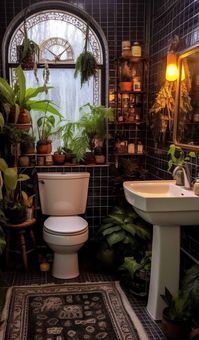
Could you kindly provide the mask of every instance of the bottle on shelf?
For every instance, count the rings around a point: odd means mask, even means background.
[[[129,41],[122,41],[122,57],[127,58],[131,57],[132,53],[131,52],[131,42]]]
[[[137,148],[137,152],[138,154],[142,154],[143,152],[143,145],[141,141],[138,141]]]
[[[131,48],[131,52],[133,57],[141,57],[142,53],[141,47],[139,43],[140,42],[134,42]]]
[[[130,154],[134,154],[135,152],[135,144],[133,143],[129,143],[128,146],[128,153]]]
[[[133,91],[138,92],[142,91],[141,90],[141,77],[139,76],[135,76],[133,79]]]

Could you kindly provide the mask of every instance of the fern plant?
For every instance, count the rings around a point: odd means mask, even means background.
[[[89,25],[87,24],[86,30],[85,43],[83,51],[79,56],[76,61],[74,77],[76,78],[78,74],[80,72],[81,86],[91,78],[89,77],[95,76],[97,67],[97,64],[94,55],[89,51],[88,50],[89,29]]]

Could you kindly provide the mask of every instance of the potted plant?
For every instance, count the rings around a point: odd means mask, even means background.
[[[175,107],[175,89],[174,82],[169,81],[165,81],[165,82],[162,86],[158,92],[154,102],[150,110],[151,116],[151,127],[154,137],[155,142],[165,144],[166,140],[166,134],[167,130],[172,128],[173,124],[173,118]]]
[[[151,251],[145,251],[144,256],[139,259],[140,260],[137,259],[133,256],[124,258],[124,262],[119,268],[123,275],[124,279],[127,284],[128,281],[128,286],[131,292],[136,295],[142,297],[143,297],[147,296],[148,292],[150,276],[151,260]]]
[[[86,30],[85,43],[83,51],[79,56],[76,61],[74,77],[76,78],[79,72],[80,73],[81,85],[81,86],[91,78],[89,77],[95,76],[97,67],[97,64],[94,55],[93,56],[92,52],[88,51],[89,28],[89,26],[87,23]]]
[[[34,88],[26,88],[26,81],[24,73],[20,65],[16,69],[16,76],[17,80],[14,86],[11,86],[5,79],[0,77],[0,99],[3,104],[4,108],[6,112],[7,116],[6,123],[25,124],[30,124],[31,120],[30,111],[32,110],[44,112],[48,111],[49,112],[60,117],[61,116],[57,109],[53,106],[51,101],[47,99],[33,99],[41,93],[45,93],[51,88],[45,86]]]
[[[53,160],[54,164],[60,165],[64,164],[65,160],[65,152],[63,148],[64,147],[59,146],[55,152],[54,152],[53,156]]]
[[[186,272],[184,277],[182,281],[182,291],[189,296],[189,297],[191,301],[191,305],[192,313],[197,324],[199,323],[199,316],[198,312],[199,308],[199,265],[197,264],[195,264],[189,268]]]
[[[53,115],[48,115],[48,114],[46,111],[45,114],[37,119],[37,127],[39,139],[37,142],[37,153],[40,154],[50,154],[52,151],[52,142],[51,138],[52,134],[55,134],[55,130],[54,132],[53,130],[55,126],[55,116]]]
[[[29,39],[27,31],[27,25],[26,20],[25,18],[23,25],[23,32],[24,36],[22,44],[17,46],[17,56],[18,62],[24,70],[32,70],[35,66],[39,59],[39,51],[40,51],[39,47],[33,40]]]
[[[2,200],[2,208],[4,213],[6,217],[10,223],[20,223],[26,220],[26,208],[22,198],[21,193],[20,183],[29,179],[29,176],[25,174],[18,174],[17,169],[8,167],[7,163],[6,162],[3,158],[0,158],[0,171],[2,171],[3,175],[3,182],[5,190],[5,193]]]
[[[105,123],[106,120],[112,121],[114,120],[113,116],[113,112],[111,108],[106,108],[104,105],[94,106],[89,103],[87,103],[87,104],[81,107],[80,106],[81,117],[77,123],[77,126],[80,131],[82,136],[85,136],[85,139],[87,139],[88,147],[92,153],[94,153],[95,141],[97,138],[98,142],[101,140],[101,145],[103,145],[106,137],[107,138],[108,137],[106,128]]]
[[[23,201],[26,207],[26,218],[27,220],[31,220],[33,218],[34,212],[33,200],[35,195],[34,194],[29,196],[28,195],[25,191],[22,190],[21,193]]]
[[[97,232],[97,240],[99,243],[97,255],[98,260],[106,264],[106,259],[110,265],[109,256],[113,259],[112,265],[116,265],[117,267],[124,262],[124,257],[128,256],[132,256],[134,253],[141,254],[143,253],[143,249],[146,249],[146,245],[151,238],[151,234],[147,226],[139,216],[132,209],[128,209],[117,207],[115,207],[111,213],[104,219],[100,227]]]
[[[165,288],[165,294],[162,294],[161,296],[166,304],[168,306],[164,308],[162,318],[161,327],[167,338],[172,340],[187,339],[190,332],[191,326],[190,324],[191,320],[191,308],[190,299],[189,295],[181,291],[179,291],[178,295],[174,298],[167,288]]]

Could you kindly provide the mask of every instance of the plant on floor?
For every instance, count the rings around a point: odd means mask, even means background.
[[[182,291],[179,291],[177,296],[173,297],[169,290],[165,286],[165,294],[161,294],[162,299],[163,299],[167,306],[163,311],[162,320],[162,329],[166,336],[170,339],[176,340],[183,339],[187,339],[191,329],[191,320],[192,316],[191,309],[191,303],[189,294]]]
[[[142,296],[146,296],[148,292],[151,264],[151,251],[146,251],[144,255],[141,259],[137,259],[133,256],[129,257],[125,257],[124,260],[123,264],[119,267],[119,271],[120,271],[124,282],[135,295]]]
[[[199,307],[199,265],[197,264],[196,264],[186,271],[186,272],[182,282],[182,291],[190,297],[191,303],[192,312],[195,318],[196,318],[197,324],[199,321],[199,317],[198,313]]]
[[[138,257],[143,255],[148,245],[151,238],[151,234],[149,225],[139,217],[133,209],[128,209],[116,207],[103,221],[97,233],[97,240],[100,246],[99,249],[98,258],[104,260],[109,260],[110,255],[119,263],[116,263],[117,267],[123,263],[125,257],[130,256],[137,254]]]

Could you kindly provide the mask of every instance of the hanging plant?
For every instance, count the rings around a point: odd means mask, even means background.
[[[30,70],[34,69],[34,74],[35,72],[36,74],[35,70],[38,68],[36,66],[39,59],[39,51],[40,51],[39,47],[33,40],[29,39],[27,30],[27,26],[26,19],[27,11],[25,11],[25,16],[23,26],[23,32],[24,36],[23,41],[21,45],[17,46],[17,54],[18,62],[24,70]],[[36,78],[37,80],[37,75]]]
[[[97,64],[94,55],[93,56],[92,52],[88,51],[89,28],[89,27],[88,23],[86,29],[85,43],[83,51],[79,56],[77,59],[75,69],[74,77],[76,78],[78,74],[79,73],[80,73],[81,81],[81,86],[91,78],[89,77],[95,76],[96,72]]]
[[[175,82],[173,82],[165,81],[164,85],[162,86],[157,94],[156,98],[152,107],[150,110],[151,116],[151,128],[153,132],[155,141],[158,142],[162,141],[163,144],[165,144],[165,141],[167,129],[171,130],[173,123],[173,118],[175,106],[175,90],[176,85]]]

